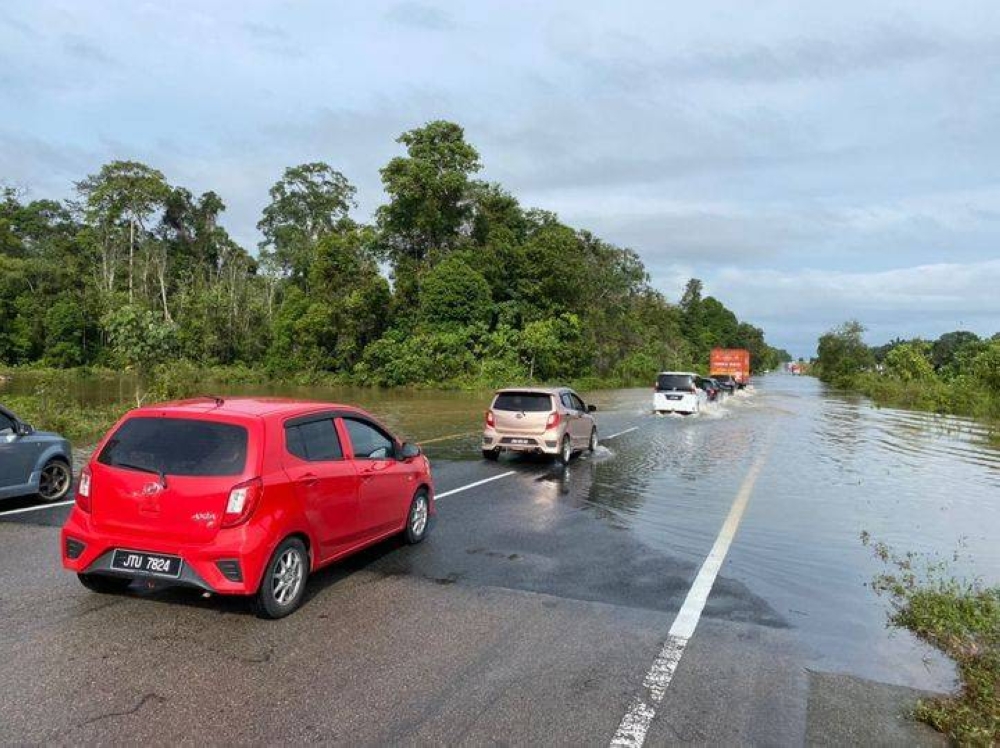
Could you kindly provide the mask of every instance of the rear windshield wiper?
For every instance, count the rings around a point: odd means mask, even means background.
[[[121,462],[113,462],[114,467],[120,467],[157,475],[161,480],[162,485],[164,489],[168,487],[166,475],[164,471],[146,466],[142,466],[129,463]]]

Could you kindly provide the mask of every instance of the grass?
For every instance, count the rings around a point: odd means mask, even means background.
[[[84,444],[96,441],[125,411],[128,407],[120,405],[81,406],[69,399],[56,403],[53,398],[36,395],[20,395],[4,397],[3,404],[23,421],[30,423],[36,430],[57,432],[75,444]]]
[[[905,629],[942,652],[956,663],[960,684],[958,692],[948,696],[920,700],[913,716],[945,734],[960,746],[993,746],[1000,743],[1000,587],[985,587],[978,581],[961,580],[948,576],[945,563],[926,563],[922,570],[917,570],[917,558],[912,552],[898,557],[883,543],[872,543],[867,533],[862,533],[862,542],[873,548],[875,555],[890,567],[890,571],[875,578],[872,588],[890,598],[889,625]]]

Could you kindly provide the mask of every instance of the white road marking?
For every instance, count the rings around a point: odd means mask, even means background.
[[[5,516],[14,515],[31,512],[55,508],[73,504],[76,500],[69,500],[60,502],[6,511],[0,511],[0,520]]]
[[[459,487],[436,495],[434,499],[439,500],[458,493],[486,484],[515,474],[517,471],[509,471],[504,473]]]
[[[602,439],[605,440],[613,439],[636,430],[639,427],[632,427],[605,437]]]
[[[610,746],[636,748],[643,745],[650,725],[677,668],[687,644],[694,633],[714,583],[737,531],[759,473],[766,460],[768,450],[766,446],[748,472],[735,498],[728,515],[717,537],[668,633],[666,641],[643,680],[643,693],[636,696],[622,720],[611,741]]]

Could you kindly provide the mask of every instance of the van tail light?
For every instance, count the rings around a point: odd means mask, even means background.
[[[552,429],[556,428],[559,424],[561,419],[560,413],[557,411],[550,413],[546,425],[546,430]]]
[[[76,505],[83,511],[87,513],[91,513],[91,481],[92,475],[88,465],[81,472],[76,494]]]
[[[495,418],[494,414],[492,410],[488,410],[486,413],[486,425],[491,428],[495,428]]]
[[[220,525],[224,528],[237,526],[247,521],[255,510],[263,492],[263,481],[259,478],[254,478],[233,487],[229,494],[225,512]]]

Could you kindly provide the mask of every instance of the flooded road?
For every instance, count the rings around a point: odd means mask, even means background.
[[[894,548],[946,558],[954,572],[1000,584],[1000,451],[985,445],[983,428],[970,421],[874,408],[865,400],[828,391],[813,378],[772,375],[758,380],[755,389],[693,418],[652,416],[649,389],[582,393],[597,405],[602,446],[564,469],[542,460],[503,457],[497,465],[479,459],[477,436],[489,394],[304,389],[276,393],[361,403],[411,439],[422,440],[435,468],[441,511],[429,542],[413,548],[390,542],[316,575],[303,610],[276,624],[253,619],[239,600],[201,599],[185,590],[99,599],[58,568],[56,529],[69,509],[59,506],[0,516],[0,561],[11,583],[38,590],[32,597],[0,592],[0,624],[15,641],[0,712],[12,740],[135,740],[175,733],[178,739],[353,742],[554,743],[607,745],[679,613],[754,464],[760,469],[693,637],[646,738],[649,745],[681,742],[798,744],[836,735],[847,716],[836,705],[861,698],[875,714],[868,738],[889,744],[913,741],[881,695],[910,692],[858,690],[862,682],[944,691],[953,686],[952,666],[905,633],[885,630],[885,604],[865,586],[882,568],[860,541],[862,531]],[[115,672],[106,693],[79,696],[78,677],[92,679],[109,667]],[[234,688],[230,710],[209,708],[221,673]],[[272,703],[270,685],[295,696],[280,708]],[[246,725],[246,706],[259,715]],[[231,394],[262,391],[236,387]]]

